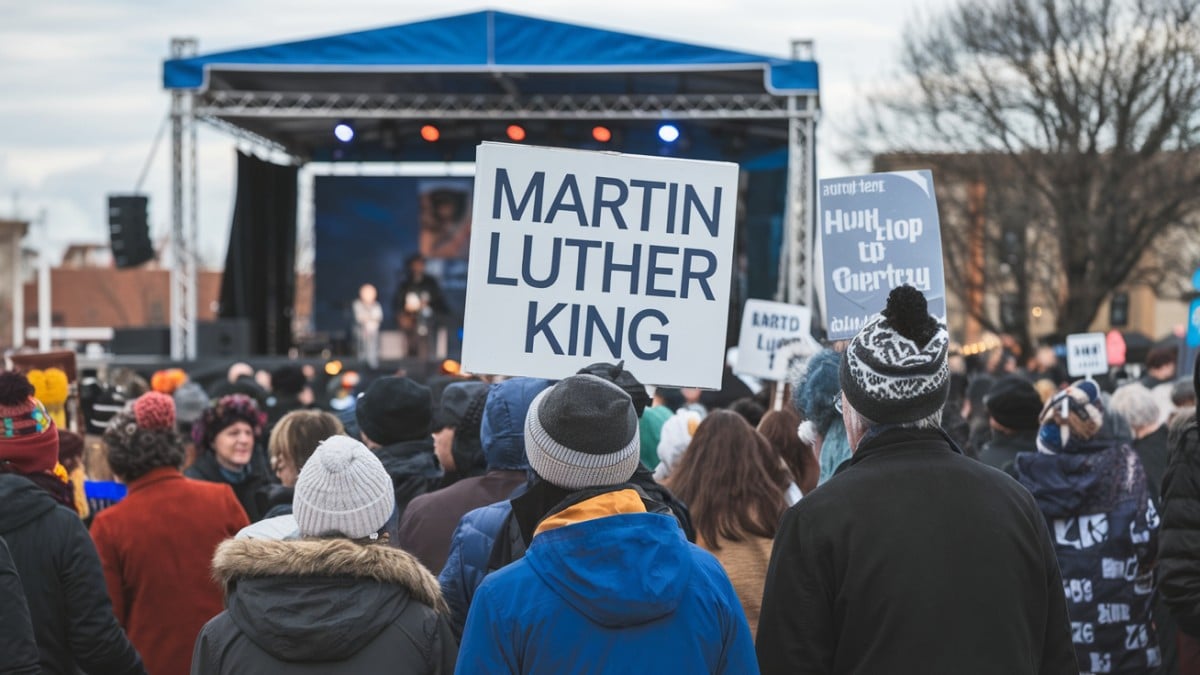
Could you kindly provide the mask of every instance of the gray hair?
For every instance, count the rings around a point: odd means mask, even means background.
[[[1123,418],[1134,431],[1154,424],[1161,419],[1161,411],[1150,390],[1140,383],[1132,383],[1121,387],[1112,395],[1110,406],[1110,412]]]
[[[863,415],[847,402],[844,408],[848,411],[847,428],[848,434],[861,438],[869,429],[879,425]],[[943,410],[939,409],[932,414],[920,419],[895,425],[898,429],[938,429],[941,425]]]

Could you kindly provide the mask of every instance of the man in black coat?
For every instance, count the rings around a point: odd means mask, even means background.
[[[1005,474],[965,457],[938,426],[948,387],[947,329],[928,314],[925,298],[911,286],[893,290],[882,316],[869,323],[849,344],[840,371],[844,417],[854,456],[833,478],[788,510],[778,531],[765,585],[757,642],[762,673],[960,673],[1008,675],[1078,673],[1061,577],[1046,524],[1030,494]]]
[[[377,379],[358,400],[355,413],[363,442],[378,456],[394,483],[396,507],[401,517],[410,502],[416,497],[439,488],[444,473],[437,463],[431,431],[432,417],[432,396],[428,388],[406,377],[390,376]]]
[[[1036,452],[1037,433],[1042,405],[1041,398],[1031,383],[1020,375],[1009,375],[996,380],[983,399],[988,412],[992,438],[982,447],[978,460],[988,465],[1014,475],[1013,463],[1019,452]]]

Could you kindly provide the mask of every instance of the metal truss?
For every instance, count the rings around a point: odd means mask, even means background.
[[[789,118],[788,168],[784,217],[784,244],[780,259],[780,284],[776,298],[783,302],[813,307],[813,255],[815,218],[815,115],[801,116],[797,114]]]
[[[768,94],[690,95],[554,95],[516,96],[506,95],[297,93],[242,91],[210,91],[198,97],[196,113],[205,117],[262,118],[277,117],[302,118],[461,119],[521,118],[534,119],[660,119],[667,116],[678,119],[784,119],[797,116],[809,116],[815,113],[815,97],[785,97]]]
[[[198,201],[197,178],[197,148],[195,98],[191,91],[175,90],[171,93],[172,171],[172,235],[171,240],[172,262],[170,287],[171,337],[171,358],[176,359],[194,359],[197,354],[197,260],[197,215]],[[176,38],[171,40],[171,58],[190,58],[197,54],[197,40],[190,38]]]

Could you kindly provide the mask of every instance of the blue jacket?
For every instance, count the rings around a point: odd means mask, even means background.
[[[752,637],[736,594],[717,559],[686,540],[678,522],[672,516],[649,513],[628,513],[589,520],[546,531],[534,537],[525,557],[488,576],[478,590],[469,614],[456,673],[613,673],[652,672],[753,674],[758,672]]]
[[[1160,520],[1153,503],[1144,470],[1134,450],[1115,439],[1097,439],[1079,442],[1073,450],[1056,454],[1020,453],[1014,460],[1018,480],[1032,493],[1048,524],[1062,574],[1077,659],[1082,672],[1141,673],[1154,671],[1161,659],[1151,615],[1154,597],[1154,569]]]
[[[511,502],[505,501],[472,510],[461,519],[453,534],[447,561],[438,578],[444,598],[450,610],[450,623],[456,635],[461,635],[476,590],[488,574],[488,564],[495,541],[512,510]]]

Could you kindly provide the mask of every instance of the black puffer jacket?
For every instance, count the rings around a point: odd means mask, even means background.
[[[9,474],[0,474],[0,533],[7,543],[23,586],[39,649],[42,672],[49,674],[73,674],[85,671],[94,675],[107,674],[144,673],[141,659],[116,620],[98,556],[86,529],[76,514],[57,504],[49,494],[25,478]],[[0,653],[0,662],[6,662],[9,656]]]
[[[28,607],[20,579],[5,541],[0,537],[0,654],[3,658],[0,662],[0,675],[39,675],[41,671],[38,651]]]
[[[1162,488],[1162,527],[1159,537],[1158,573],[1160,593],[1183,632],[1200,640],[1200,559],[1196,556],[1200,548],[1200,432],[1195,412],[1174,421],[1170,426],[1168,444],[1170,453]]]
[[[417,440],[405,441],[378,447],[374,451],[393,480],[397,512],[402,516],[409,502],[417,496],[440,489],[443,473],[438,465],[431,437]]]
[[[197,641],[192,662],[193,674],[256,673],[331,673],[451,674],[454,669],[457,646],[446,619],[446,611],[436,579],[407,552],[379,544],[364,545],[342,539],[309,539],[288,541],[231,540],[221,544],[213,560],[214,573],[226,588],[226,610],[205,625]]]

